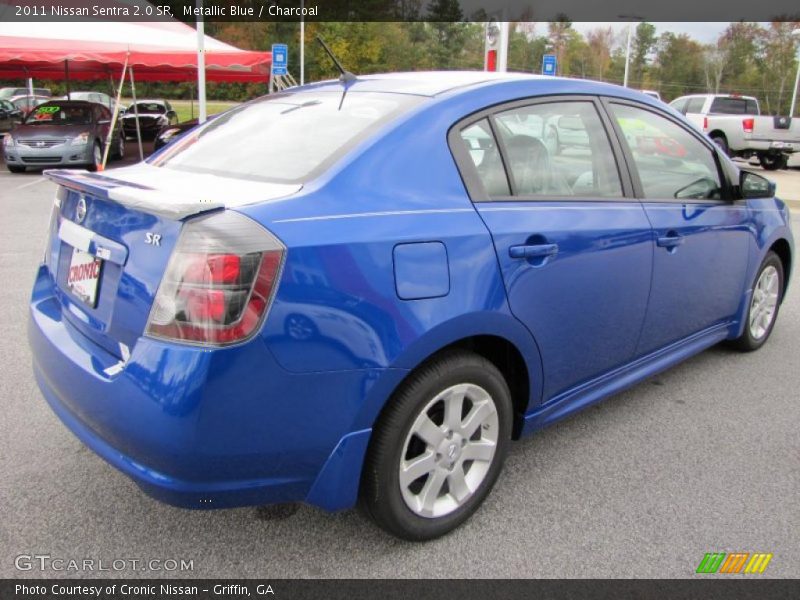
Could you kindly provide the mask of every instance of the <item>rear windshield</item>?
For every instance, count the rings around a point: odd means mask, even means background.
[[[165,105],[157,103],[137,103],[136,105],[132,105],[128,108],[126,112],[133,114],[136,110],[140,113],[154,113],[163,114],[167,112]]]
[[[92,115],[90,106],[61,105],[53,104],[42,104],[33,110],[29,115],[25,122],[27,124],[76,125],[90,124]]]
[[[423,100],[417,96],[383,93],[351,92],[346,95],[332,91],[268,96],[235,108],[217,117],[178,142],[168,150],[149,161],[153,165],[201,173],[207,173],[253,180],[292,183],[300,183],[316,176],[358,143],[380,127]]]
[[[714,99],[711,106],[710,112],[718,114],[756,114],[756,104],[754,100],[750,99],[741,98],[719,97]]]

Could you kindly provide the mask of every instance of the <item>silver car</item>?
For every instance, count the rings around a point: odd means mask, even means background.
[[[3,138],[3,151],[7,168],[13,173],[22,172],[28,167],[77,166],[95,170],[102,161],[103,147],[111,125],[111,113],[106,107],[92,102],[80,101],[52,100],[36,107],[21,124]],[[111,142],[110,157],[120,159],[124,156],[124,140],[119,122],[114,130]]]

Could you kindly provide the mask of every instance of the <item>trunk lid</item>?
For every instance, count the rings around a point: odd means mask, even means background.
[[[201,213],[284,197],[299,191],[301,185],[252,183],[215,176],[205,176],[142,164],[101,174],[78,171],[48,170],[44,174],[59,185],[57,206],[58,216],[52,228],[47,263],[56,284],[56,295],[60,301],[62,313],[80,332],[121,360],[125,360],[144,331],[154,298],[185,219]]]

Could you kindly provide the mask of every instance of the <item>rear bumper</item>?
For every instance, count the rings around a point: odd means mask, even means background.
[[[800,152],[800,143],[794,142],[786,142],[771,140],[746,139],[743,143],[743,147],[738,150],[749,151],[755,151],[762,152],[771,151],[787,153]]]
[[[362,396],[378,375],[370,370],[292,375],[278,366],[259,337],[242,346],[214,352],[142,338],[137,342],[124,369],[111,376],[105,371],[118,360],[79,333],[62,315],[47,268],[41,266],[34,289],[28,329],[36,379],[44,397],[65,425],[88,447],[131,478],[151,497],[185,508],[216,508],[286,502],[306,501],[332,511],[353,505],[369,430],[350,431]]]

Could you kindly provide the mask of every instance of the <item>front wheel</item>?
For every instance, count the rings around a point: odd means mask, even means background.
[[[467,351],[453,351],[424,365],[407,380],[393,397],[375,427],[363,473],[361,491],[361,505],[379,526],[398,537],[415,541],[427,540],[446,534],[468,519],[488,495],[499,475],[510,443],[512,426],[512,404],[508,387],[502,375],[494,365],[483,357]]]
[[[730,156],[729,145],[728,147],[727,139],[722,135],[715,135],[710,138],[727,156]]]
[[[8,169],[11,173],[21,173],[25,172],[26,168],[25,166],[13,165],[6,164]]]
[[[88,166],[88,171],[97,171],[102,164],[103,154],[101,146],[99,142],[95,142],[92,153],[92,162]]]
[[[123,160],[125,155],[125,141],[124,137],[121,133],[117,139],[117,148],[114,154],[114,158],[117,160]]]
[[[751,299],[746,318],[745,327],[741,336],[731,343],[740,351],[753,351],[761,347],[768,339],[774,326],[782,298],[784,286],[784,275],[782,262],[776,254],[770,251],[765,258],[755,279]]]

